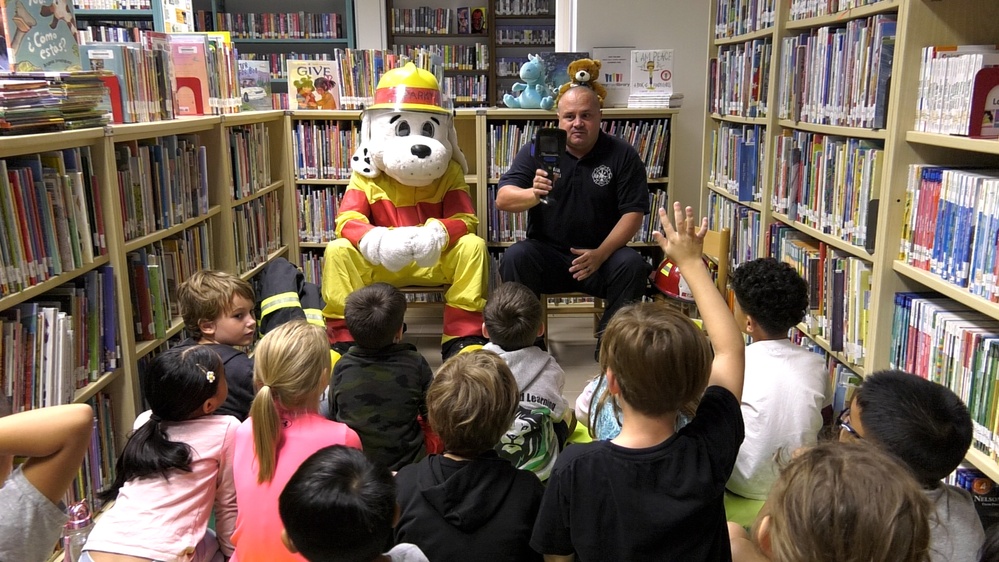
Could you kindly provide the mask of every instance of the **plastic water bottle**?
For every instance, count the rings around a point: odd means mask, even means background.
[[[62,536],[62,544],[64,551],[64,562],[78,562],[89,533],[92,528],[92,519],[86,500],[82,500],[68,507],[67,512],[69,519],[65,525]]]

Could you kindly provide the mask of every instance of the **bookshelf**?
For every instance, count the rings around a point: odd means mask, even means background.
[[[162,32],[193,32],[193,15],[190,0],[165,2],[161,0],[138,0],[121,2],[109,0],[76,0],[73,4],[78,26],[81,30],[88,30],[95,35],[94,41],[99,41],[97,34],[103,34],[107,41],[134,41],[133,28],[147,29]],[[116,33],[121,36],[115,38]]]
[[[272,77],[272,93],[287,94],[287,85],[284,62],[289,59],[331,59],[332,49],[356,47],[354,0],[325,0],[319,4],[305,0],[291,0],[278,4],[258,0],[194,0],[196,27],[198,31],[214,30],[230,32],[232,40],[239,52],[240,59],[261,60],[270,62]]]
[[[818,249],[837,256],[856,273],[846,292],[861,290],[860,312],[850,317],[851,298],[847,298],[843,330],[856,336],[855,347],[834,345],[822,326],[832,321],[821,308],[813,322],[800,327],[819,347],[859,375],[891,367],[907,368],[952,388],[969,406],[976,424],[975,442],[966,459],[993,479],[998,479],[994,372],[987,337],[998,331],[999,311],[994,301],[948,278],[944,265],[937,271],[907,253],[920,244],[958,250],[962,245],[925,229],[936,223],[937,209],[916,211],[909,179],[914,165],[959,169],[969,167],[999,169],[999,142],[916,131],[922,48],[937,45],[978,45],[999,43],[999,35],[989,22],[999,15],[999,5],[982,0],[897,0],[839,3],[850,8],[826,13],[812,12],[829,6],[800,1],[758,3],[773,13],[731,18],[745,2],[721,0],[713,4],[714,40],[708,60],[709,109],[704,122],[714,141],[705,144],[702,160],[703,205],[708,215],[724,221],[729,215],[755,213],[762,236],[752,241],[755,255],[777,255],[805,268]],[[756,187],[739,194],[741,176],[735,177],[734,190],[720,173],[729,158],[738,158],[738,143],[720,144],[725,128],[757,127],[760,132]],[[769,69],[734,79],[729,88],[719,85],[728,51],[742,45],[744,51],[759,41],[771,43]],[[793,77],[815,67],[807,53],[813,40],[815,50],[831,44],[830,74],[798,88]],[[835,60],[840,46],[848,50],[852,37],[873,46],[893,44],[893,61],[858,49],[856,59]],[[765,90],[763,113],[750,114],[751,103],[726,105]],[[984,230],[988,223],[973,213],[974,205],[964,204],[970,224]],[[794,198],[796,192],[830,194],[830,198]],[[862,181],[842,172],[847,165],[865,175]],[[762,68],[763,62],[751,57],[743,60],[750,69]],[[913,355],[915,346],[931,367],[924,368]],[[933,220],[913,229],[916,214]],[[918,339],[910,341],[902,334],[909,325]],[[888,37],[894,26],[894,40],[875,40],[879,32]],[[731,259],[737,264],[747,256],[735,250]],[[928,294],[923,300],[905,297],[905,293]],[[866,101],[859,101],[857,93],[867,87]],[[971,361],[966,365],[956,358],[959,352]],[[955,223],[948,223],[940,233],[950,232]],[[824,290],[836,293],[823,277]],[[866,76],[867,84],[849,79]]]
[[[456,0],[447,0],[431,7],[415,0],[386,0],[388,48],[404,54],[408,49],[421,47],[440,54],[444,63],[443,88],[459,106],[497,106],[519,78],[519,67],[528,60],[526,55],[555,51],[555,0],[484,0],[478,3],[463,3]],[[468,10],[470,20],[475,10],[483,10],[486,29],[481,33],[459,32],[459,9]]]
[[[5,340],[0,352],[5,366],[2,381],[16,411],[66,402],[91,403],[98,418],[98,456],[86,459],[82,473],[95,475],[74,487],[76,497],[85,497],[109,483],[114,462],[126,440],[136,415],[144,408],[141,396],[141,364],[180,337],[183,327],[172,292],[193,270],[210,267],[252,278],[274,257],[287,256],[295,241],[294,198],[290,183],[288,117],[280,110],[222,116],[208,116],[53,133],[0,138],[0,160],[7,171],[0,201],[0,335]],[[37,352],[30,339],[55,342]]]

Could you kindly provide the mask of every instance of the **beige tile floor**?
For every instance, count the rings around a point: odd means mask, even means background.
[[[592,333],[593,325],[592,316],[581,315],[551,317],[549,325],[550,350],[566,373],[566,381],[564,395],[572,405],[588,380],[598,373],[598,365],[592,357],[596,341]],[[412,309],[406,314],[407,331],[403,340],[415,345],[426,358],[435,372],[441,364],[440,347],[441,320],[439,313],[435,314],[428,309]]]

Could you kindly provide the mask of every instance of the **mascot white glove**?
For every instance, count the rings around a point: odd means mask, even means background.
[[[367,260],[374,265],[381,265],[390,271],[397,272],[413,261],[410,240],[419,227],[401,227],[397,228],[375,227],[361,238],[358,249]]]
[[[421,227],[415,227],[417,231],[410,240],[413,258],[420,267],[430,267],[438,263],[441,253],[448,243],[448,234],[443,224],[435,219],[430,219]]]

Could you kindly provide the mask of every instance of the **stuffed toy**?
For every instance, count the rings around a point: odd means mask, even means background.
[[[597,82],[601,65],[600,61],[587,58],[583,58],[571,62],[568,67],[568,73],[570,81],[560,86],[555,101],[556,105],[563,94],[573,87],[584,86],[590,87],[596,93],[602,107],[607,94],[606,90],[603,85]]]
[[[525,108],[550,110],[554,107],[554,103],[548,87],[545,83],[544,67],[539,56],[528,54],[528,61],[521,66],[519,74],[524,83],[518,82],[514,83],[512,89],[515,93],[520,92],[517,96],[506,94],[503,100],[506,106],[512,108]]]
[[[336,215],[336,238],[326,246],[322,286],[328,337],[336,350],[353,343],[343,317],[346,297],[357,288],[381,281],[398,287],[451,285],[445,293],[441,354],[445,359],[461,351],[476,349],[487,341],[481,335],[482,316],[487,288],[489,260],[484,240],[474,234],[478,224],[468,186],[463,178],[468,166],[458,146],[452,111],[445,108],[435,75],[408,63],[404,67],[386,71],[377,85],[373,104],[363,110],[359,144],[351,160],[352,174]]]

